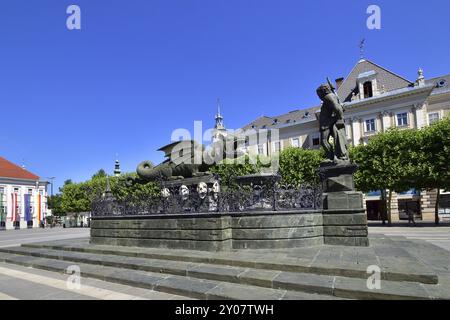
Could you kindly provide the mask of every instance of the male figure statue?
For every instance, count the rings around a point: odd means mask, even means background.
[[[342,106],[339,102],[337,95],[332,90],[329,84],[323,84],[317,89],[317,93],[322,102],[320,117],[319,119],[321,136],[321,143],[326,153],[327,159],[323,164],[326,165],[344,165],[349,163],[348,146],[345,130],[344,117],[344,111]],[[333,138],[333,145],[331,144],[330,139]]]

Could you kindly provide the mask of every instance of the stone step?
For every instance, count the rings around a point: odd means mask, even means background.
[[[263,288],[255,286],[200,279],[181,276],[134,270],[88,264],[78,263],[76,265],[80,268],[81,276],[142,288],[198,299],[211,300],[222,300],[226,299],[235,300],[328,300],[343,299],[332,296],[290,291],[281,289]],[[74,265],[72,261],[66,261],[36,257],[28,255],[21,255],[5,253],[0,253],[0,262],[4,262],[9,264],[13,264],[56,272],[65,273],[68,267]]]
[[[382,290],[374,291],[367,288],[366,279],[351,278],[338,276],[333,276],[291,272],[229,266],[222,266],[211,264],[141,258],[79,252],[72,252],[41,248],[17,247],[0,249],[5,255],[13,255],[16,261],[26,261],[30,258],[41,259],[80,265],[81,264],[91,266],[88,270],[92,270],[92,265],[96,268],[113,268],[124,273],[137,271],[167,276],[174,275],[201,281],[213,281],[239,285],[257,287],[261,289],[274,289],[305,293],[310,293],[354,299],[426,299],[431,298],[420,283],[387,281],[383,280]]]
[[[302,259],[287,256],[280,259],[274,258],[271,252],[266,252],[273,258],[268,261],[267,256],[260,249],[253,252],[238,252],[234,251],[227,253],[208,252],[173,249],[169,250],[152,248],[123,247],[102,245],[102,246],[89,244],[88,240],[83,240],[74,245],[66,242],[52,243],[24,244],[23,247],[32,248],[42,248],[66,251],[113,255],[124,257],[136,257],[172,261],[199,263],[204,263],[216,265],[290,272],[307,273],[321,275],[340,276],[354,278],[367,279],[367,266],[378,263],[377,257],[368,257],[367,263],[357,263],[346,261],[341,261],[332,255],[335,250],[330,250],[331,255],[314,259]],[[397,259],[391,255],[388,260],[384,262],[387,267],[381,266],[381,276],[383,280],[415,282],[427,284],[438,284],[438,278],[436,274],[416,260]],[[404,260],[408,263],[408,272],[404,272]]]

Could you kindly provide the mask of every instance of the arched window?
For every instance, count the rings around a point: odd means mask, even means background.
[[[373,97],[372,82],[370,81],[368,81],[363,84],[364,93],[364,97],[365,99],[368,98]]]

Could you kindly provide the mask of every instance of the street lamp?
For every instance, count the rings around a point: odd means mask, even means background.
[[[57,177],[48,177],[47,179],[51,181],[51,196],[53,196],[53,189],[54,179]]]

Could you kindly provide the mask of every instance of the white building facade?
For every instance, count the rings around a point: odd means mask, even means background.
[[[450,75],[443,76],[430,79],[425,79],[423,72],[420,68],[417,79],[412,82],[370,61],[362,59],[358,62],[347,77],[336,80],[337,93],[345,105],[345,116],[346,132],[349,143],[354,146],[367,143],[371,137],[392,127],[405,128],[422,128],[450,115]],[[320,105],[309,109],[297,110],[275,117],[260,117],[243,128],[243,130],[259,130],[278,129],[280,138],[276,141],[268,141],[260,144],[248,146],[248,152],[270,156],[274,153],[289,147],[316,149],[320,148],[320,137],[318,117],[320,110]],[[408,211],[412,211],[424,220],[434,221],[434,215],[437,191],[411,190],[403,194],[394,194],[392,201],[393,220],[405,218]],[[381,201],[381,191],[375,191],[366,195],[365,203],[369,219],[376,220],[380,219]],[[450,214],[450,194],[443,192],[440,210],[442,214]]]
[[[17,229],[22,229],[39,227],[40,223],[44,221],[48,211],[47,206],[47,187],[48,183],[45,181],[41,181],[39,177],[32,173],[24,169],[1,157],[0,158],[0,230]]]

